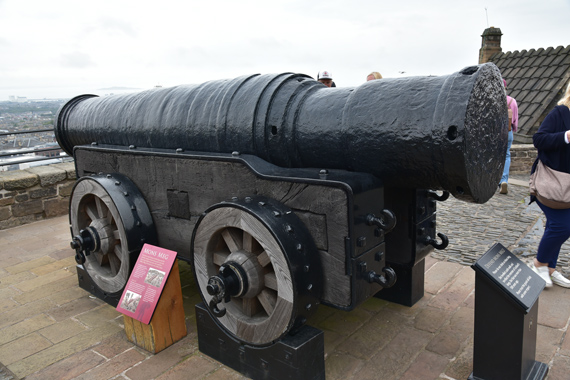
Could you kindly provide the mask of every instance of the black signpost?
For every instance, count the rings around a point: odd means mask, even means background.
[[[537,328],[538,324],[538,298],[545,286],[544,280],[498,242],[471,267],[476,271],[475,294],[475,314],[473,372],[467,380],[543,380],[548,372],[548,365],[535,361]]]

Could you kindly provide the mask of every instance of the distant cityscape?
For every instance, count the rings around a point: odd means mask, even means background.
[[[62,99],[60,98],[53,98],[47,99],[49,98],[39,99],[31,99],[27,97],[23,96],[19,96],[9,95],[8,98],[7,102],[14,103],[26,103],[33,102],[31,103],[38,102],[55,102],[62,101]],[[0,103],[4,103],[1,100]]]
[[[71,98],[43,99],[33,99],[23,96],[9,95],[7,101],[0,101],[0,171],[19,170],[34,166],[60,162],[64,160],[72,160],[61,149],[56,141],[53,129],[55,116],[59,108]],[[84,93],[91,93],[102,96],[107,96],[141,91],[141,88],[112,87]],[[35,130],[50,130],[42,133]],[[157,85],[153,88],[159,88],[163,86]]]
[[[57,162],[61,161],[61,150],[58,145],[53,131],[55,115],[57,111],[67,100],[29,100],[24,97],[12,96],[9,101],[0,102],[0,171],[23,169],[40,164],[53,163],[44,158],[50,157]],[[46,132],[33,132],[33,131],[50,129]],[[39,157],[43,161],[37,161]]]
[[[9,101],[12,102],[17,102],[24,103],[28,101],[27,97],[15,96],[11,95],[13,96],[9,96]]]

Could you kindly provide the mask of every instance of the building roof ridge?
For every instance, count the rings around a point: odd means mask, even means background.
[[[540,48],[536,49],[532,48],[528,50],[524,49],[519,51],[519,50],[508,51],[499,53],[495,53],[493,56],[500,54],[507,55],[525,54],[524,55],[528,54],[533,55],[531,54],[538,55],[543,54],[543,55],[551,53],[553,50],[556,54],[561,53],[563,54],[570,53],[570,45],[566,46],[566,47],[560,45],[556,47],[551,46],[544,48]]]

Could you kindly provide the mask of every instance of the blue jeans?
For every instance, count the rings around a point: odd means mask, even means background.
[[[510,166],[511,162],[511,155],[510,151],[513,140],[513,132],[512,130],[508,132],[508,145],[507,149],[506,158],[503,174],[500,183],[507,182],[508,182]]]
[[[547,219],[544,234],[539,244],[536,259],[541,263],[548,263],[548,267],[552,268],[556,268],[558,258],[562,244],[570,237],[570,209],[553,209],[541,204],[537,199],[537,203],[544,213]]]

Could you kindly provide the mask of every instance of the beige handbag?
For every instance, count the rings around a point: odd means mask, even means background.
[[[554,170],[545,165],[539,160],[538,160],[535,172],[530,176],[529,183],[530,194],[536,196],[541,203],[553,209],[565,209],[570,208],[570,174]]]

